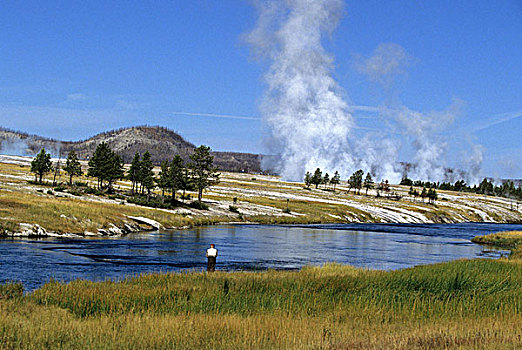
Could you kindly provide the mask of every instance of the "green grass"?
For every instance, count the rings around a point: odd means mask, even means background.
[[[464,260],[389,272],[368,270],[333,264],[322,267],[308,267],[296,272],[279,271],[222,273],[177,273],[144,275],[126,279],[120,282],[100,282],[76,281],[66,284],[51,281],[40,289],[23,297],[0,300],[0,348],[93,348],[116,349],[147,348],[250,349],[513,349],[522,347],[522,264],[510,261]]]
[[[505,262],[477,261],[461,261],[390,272],[367,271],[336,265],[319,268],[305,268],[301,272],[221,273],[210,275],[201,273],[150,275],[127,279],[121,282],[101,282],[76,281],[66,285],[56,282],[50,282],[30,296],[31,300],[44,305],[55,305],[69,310],[78,317],[134,313],[174,314],[197,313],[219,313],[247,315],[279,312],[305,316],[319,316],[327,312],[332,312],[340,305],[350,308],[369,308],[386,314],[387,318],[415,317],[482,316],[506,313],[519,313],[522,309],[522,266]]]
[[[502,232],[494,233],[482,236],[477,236],[472,239],[472,242],[481,244],[490,245],[511,250],[510,258],[522,258],[522,231],[508,231]]]

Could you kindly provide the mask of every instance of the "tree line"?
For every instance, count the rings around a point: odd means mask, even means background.
[[[220,175],[214,167],[210,147],[202,145],[195,149],[190,158],[190,162],[186,164],[180,155],[175,155],[171,161],[165,161],[161,163],[160,172],[156,176],[153,170],[154,166],[148,151],[141,155],[137,152],[134,157],[127,172],[125,172],[123,159],[109,147],[106,143],[102,142],[97,146],[95,151],[88,163],[87,176],[97,178],[97,190],[109,193],[114,193],[114,182],[125,178],[131,181],[131,196],[146,195],[148,202],[154,189],[159,188],[162,192],[161,196],[162,202],[167,192],[171,194],[171,204],[175,204],[177,192],[182,191],[184,196],[186,191],[198,191],[198,201],[201,205],[203,190],[218,183]],[[45,174],[59,169],[59,161],[54,168],[51,159],[51,155],[42,149],[31,162],[31,170],[35,175],[35,181],[41,183]],[[69,175],[69,185],[73,185],[73,177],[83,175],[81,165],[75,152],[70,150],[63,170]]]
[[[326,190],[330,184],[333,188],[333,191],[335,191],[336,185],[340,183],[340,175],[338,171],[335,171],[334,175],[330,178],[328,172],[323,175],[321,169],[317,168],[313,174],[307,171],[304,178],[304,182],[307,188],[314,184],[316,189],[321,185],[325,185]],[[361,188],[366,188],[366,195],[368,190],[374,188],[375,184],[373,179],[370,173],[368,172],[363,182],[364,171],[360,170],[356,170],[350,177],[347,182],[349,187],[349,192],[352,188],[356,192],[360,193]]]
[[[495,185],[490,179],[485,178],[477,185],[470,186],[463,180],[459,180],[454,183],[448,182],[431,182],[427,181],[425,182],[418,180],[414,181],[405,176],[402,179],[400,183],[401,185],[421,187],[436,189],[479,194],[522,200],[522,185],[516,186],[514,182],[510,180],[503,181],[500,185]]]
[[[376,185],[370,172],[365,173],[362,169],[356,171],[347,179],[348,191],[349,192],[353,189],[355,194],[360,194],[362,188],[366,189],[366,194],[367,196],[370,189],[376,189],[376,196],[379,197],[383,194],[390,198],[398,200],[402,197],[398,194],[391,191],[388,180],[383,180]],[[328,189],[328,185],[333,185],[333,189],[335,192],[335,186],[340,183],[340,176],[337,170],[332,178],[330,178],[328,172],[323,176],[321,169],[317,168],[313,174],[307,171],[304,178],[304,182],[307,188],[310,188],[310,185],[315,185],[315,188],[319,188],[320,185],[325,185],[325,189]],[[423,190],[419,193],[416,189],[410,188],[409,194],[416,198],[417,196],[422,198],[423,202],[426,197],[433,205],[438,198],[438,195],[434,188],[429,187],[428,191],[424,185]]]

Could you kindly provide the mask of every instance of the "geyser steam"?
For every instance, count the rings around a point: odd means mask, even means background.
[[[268,132],[267,151],[274,156],[263,159],[264,167],[277,172],[286,180],[302,180],[304,173],[318,167],[331,174],[337,170],[344,179],[358,169],[371,172],[378,180],[387,179],[393,183],[400,181],[403,170],[397,160],[402,141],[397,134],[411,143],[414,164],[409,175],[415,179],[435,181],[446,181],[446,170],[442,161],[449,145],[438,134],[452,124],[459,111],[459,102],[452,104],[448,110],[428,113],[417,112],[402,105],[393,93],[397,84],[406,74],[406,68],[413,60],[400,45],[389,43],[379,45],[371,57],[358,57],[357,69],[372,81],[381,85],[389,97],[384,105],[374,108],[387,130],[377,131],[355,139],[351,135],[355,122],[343,92],[333,77],[333,56],[326,51],[323,44],[335,29],[343,13],[344,0],[273,0],[255,2],[260,14],[257,26],[245,37],[256,56],[270,63],[264,77],[267,87],[261,108],[261,112]],[[467,173],[475,178],[480,169],[481,149],[477,148],[473,155],[473,163]]]
[[[289,0],[258,3],[260,14],[258,25],[246,38],[260,57],[270,59],[271,65],[265,77],[268,88],[261,110],[270,133],[269,150],[276,157],[269,166],[280,173],[285,179],[301,180],[304,172],[319,167],[327,171],[339,170],[345,174],[354,169],[355,164],[348,139],[354,122],[337,82],[332,78],[333,58],[325,50],[322,43],[336,27],[343,11],[343,0]]]

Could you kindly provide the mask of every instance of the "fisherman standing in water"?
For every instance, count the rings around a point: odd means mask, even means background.
[[[210,272],[215,272],[216,260],[218,253],[217,249],[215,249],[215,245],[214,244],[210,244],[210,248],[208,250],[207,248],[206,255],[208,260],[207,267],[207,271]]]

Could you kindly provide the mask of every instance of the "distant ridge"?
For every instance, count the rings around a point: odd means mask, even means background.
[[[170,160],[177,154],[187,161],[193,150],[196,146],[185,140],[178,134],[168,128],[157,126],[135,126],[137,127],[122,128],[101,133],[85,140],[75,142],[55,140],[8,129],[0,128],[0,152],[8,154],[27,155],[35,155],[41,148],[45,148],[56,156],[61,153],[63,158],[73,149],[83,160],[91,157],[99,143],[105,142],[117,153],[123,157],[124,162],[129,163],[136,152],[143,153],[149,150],[153,162],[158,165],[164,160]],[[233,152],[213,152],[215,165],[222,171],[246,172],[261,173],[260,160],[261,156],[256,154]]]

